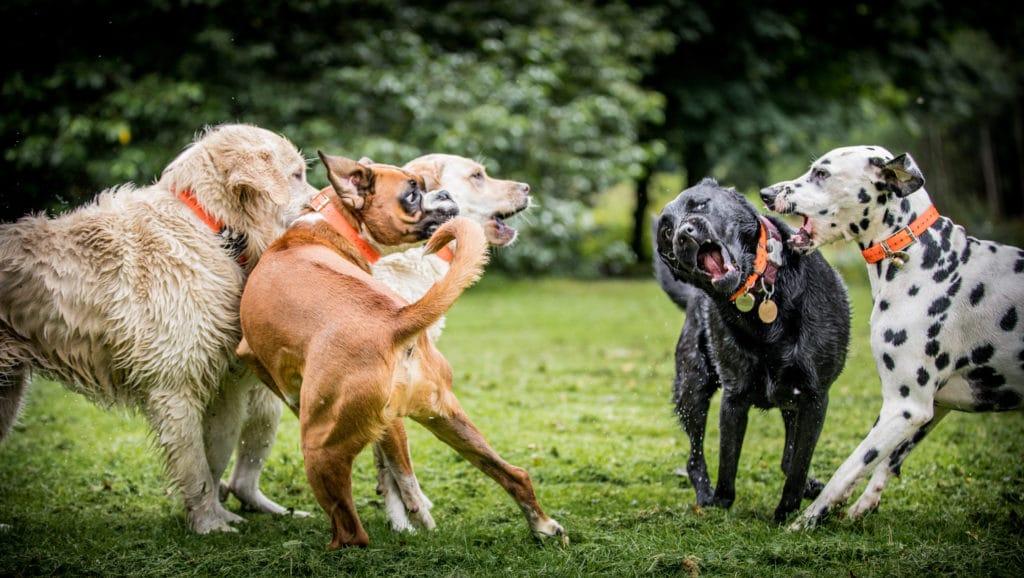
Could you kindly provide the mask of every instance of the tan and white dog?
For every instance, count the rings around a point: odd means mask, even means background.
[[[536,536],[564,538],[564,530],[539,507],[527,472],[507,463],[490,447],[460,407],[452,391],[452,369],[425,333],[479,276],[486,261],[486,240],[481,226],[461,217],[437,227],[437,217],[448,218],[457,211],[450,199],[429,209],[425,200],[423,179],[394,167],[322,155],[335,195],[324,191],[310,203],[310,207],[268,251],[249,279],[240,305],[244,338],[238,350],[299,417],[306,473],[317,499],[332,521],[331,548],[366,545],[370,541],[358,518],[352,496],[352,461],[367,443],[378,442],[381,457],[396,474],[400,490],[414,513],[420,511],[418,488],[403,484],[413,478],[401,418],[412,417],[497,482],[516,500]],[[378,257],[359,232],[372,237],[377,244],[394,246],[423,240],[437,229],[425,250],[429,255],[456,239],[459,243],[449,271],[419,299],[408,302],[370,275],[370,262]]]
[[[530,187],[527,183],[492,178],[483,165],[469,158],[446,154],[429,154],[410,161],[402,168],[423,178],[428,190],[445,189],[458,206],[460,215],[476,222],[484,228],[486,239],[493,246],[508,246],[517,239],[517,231],[505,223],[506,219],[530,207]],[[449,271],[450,262],[436,253],[429,253],[421,246],[385,255],[372,265],[373,276],[407,301],[418,300]],[[378,492],[383,498],[387,515],[392,528],[397,531],[414,530],[413,521],[430,530],[435,525],[429,513],[432,503],[422,492],[410,466],[405,473],[389,466],[379,444],[374,444],[374,451],[378,472]],[[428,336],[433,343],[440,337],[444,324],[443,317],[428,329]],[[400,487],[410,488],[418,495],[416,500],[402,499],[411,491],[401,492]],[[396,479],[403,475],[411,476],[408,480]]]
[[[269,131],[248,125],[225,125],[204,132],[166,168],[157,183],[140,189],[127,184],[101,193],[94,202],[54,219],[39,215],[0,225],[0,440],[8,433],[16,418],[32,371],[51,375],[98,404],[134,407],[144,412],[165,455],[167,475],[184,496],[189,527],[196,532],[226,531],[243,519],[222,507],[217,486],[237,443],[238,460],[229,489],[250,509],[278,513],[287,511],[262,495],[258,488],[259,471],[271,447],[281,406],[239,363],[233,352],[240,336],[238,306],[247,271],[284,229],[288,203],[316,192],[306,181],[306,162],[289,140]]]

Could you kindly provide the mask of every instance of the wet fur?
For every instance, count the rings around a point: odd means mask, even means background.
[[[781,520],[798,508],[802,497],[814,495],[821,485],[808,477],[811,459],[826,414],[829,387],[843,369],[848,346],[850,312],[845,290],[836,272],[818,255],[805,257],[785,249],[773,297],[779,307],[779,319],[768,326],[758,319],[756,310],[743,314],[727,299],[736,287],[714,288],[700,271],[682,268],[664,256],[671,251],[659,234],[664,226],[673,230],[688,217],[686,199],[697,198],[710,204],[704,215],[738,263],[743,280],[752,272],[759,228],[756,210],[734,190],[724,189],[708,178],[667,206],[655,226],[656,249],[655,266],[663,290],[688,313],[676,349],[676,375],[672,397],[680,423],[690,438],[691,451],[686,468],[700,505],[731,506],[735,498],[735,475],[750,408],[780,408],[787,429],[781,466],[787,480],[774,518]],[[713,492],[703,453],[704,431],[711,397],[719,388],[723,391],[720,420],[721,448],[718,482]],[[792,231],[782,221],[772,219],[785,240]]]

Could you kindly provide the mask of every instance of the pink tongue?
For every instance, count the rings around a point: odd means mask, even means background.
[[[721,255],[718,251],[709,251],[701,255],[703,267],[713,278],[718,278],[725,274],[724,264]]]

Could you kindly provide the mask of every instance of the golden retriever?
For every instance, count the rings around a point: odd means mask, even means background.
[[[287,511],[263,496],[257,487],[259,472],[272,444],[281,404],[244,369],[233,353],[240,336],[238,305],[247,273],[270,243],[283,232],[289,202],[317,193],[306,181],[306,163],[296,148],[282,136],[250,125],[225,125],[204,132],[164,170],[157,183],[140,189],[127,184],[101,193],[92,203],[53,219],[39,214],[0,226],[0,440],[7,435],[16,418],[31,372],[39,371],[63,381],[67,387],[104,406],[117,405],[137,408],[145,414],[165,455],[168,477],[184,496],[189,527],[197,533],[234,530],[229,524],[243,520],[220,505],[219,479],[237,442],[238,464],[228,487],[247,508],[278,513]]]

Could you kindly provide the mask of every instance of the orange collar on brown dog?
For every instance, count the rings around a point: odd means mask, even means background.
[[[903,228],[880,243],[863,250],[862,254],[867,263],[873,264],[887,258],[891,258],[896,254],[915,243],[920,235],[924,233],[940,216],[936,207],[932,205],[908,226]]]
[[[310,207],[315,211],[321,214],[327,222],[333,228],[341,235],[355,246],[366,261],[371,264],[377,263],[381,256],[379,251],[363,238],[353,225],[344,217],[332,203],[328,192],[324,190],[319,192],[309,203]],[[435,254],[445,261],[450,263],[454,256],[452,252],[448,247],[444,247]]]

